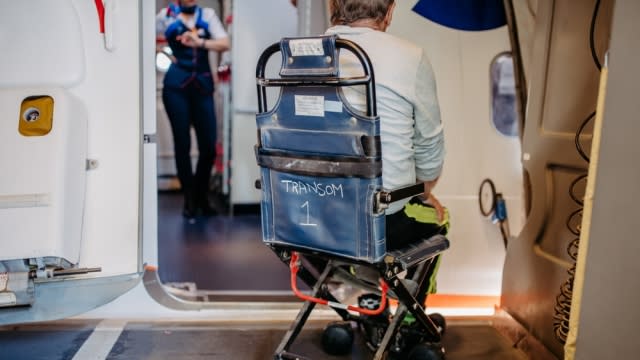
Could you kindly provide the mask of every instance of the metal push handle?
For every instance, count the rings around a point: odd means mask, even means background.
[[[352,77],[302,77],[280,78],[265,78],[265,71],[266,65],[271,56],[281,50],[279,42],[273,44],[263,51],[257,63],[256,75],[258,99],[258,107],[259,113],[263,113],[267,110],[266,87],[299,86],[345,86],[366,85],[366,90],[367,110],[366,115],[370,117],[376,117],[377,113],[374,75],[371,61],[368,56],[360,46],[349,40],[338,38],[336,40],[336,48],[349,50],[357,57],[361,64],[364,71],[364,76]]]

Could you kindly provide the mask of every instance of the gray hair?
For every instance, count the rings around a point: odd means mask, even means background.
[[[368,19],[372,19],[378,22],[382,21],[384,19],[389,8],[394,2],[394,0],[330,0],[331,18],[331,23],[334,25],[346,25],[359,20]]]

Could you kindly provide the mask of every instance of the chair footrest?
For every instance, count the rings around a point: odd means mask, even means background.
[[[411,244],[404,248],[388,252],[386,256],[390,256],[402,264],[403,268],[411,267],[420,262],[431,258],[441,253],[449,248],[449,241],[444,235],[435,235],[431,237]]]

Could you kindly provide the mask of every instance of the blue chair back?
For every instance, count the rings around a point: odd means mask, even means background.
[[[385,254],[385,222],[384,211],[376,211],[376,194],[382,190],[382,168],[379,135],[380,127],[375,106],[375,88],[373,71],[367,55],[354,43],[331,36],[315,38],[286,38],[265,50],[258,63],[257,76],[259,111],[256,117],[258,132],[258,144],[256,148],[256,158],[261,170],[261,205],[263,241],[268,244],[282,245],[375,263]],[[365,76],[353,78],[340,78],[338,73],[339,49],[351,51],[361,60]],[[364,85],[368,102],[366,113],[354,111],[344,99],[340,87]],[[282,54],[282,65],[279,78],[269,79],[265,78],[265,67],[270,56],[279,50]],[[280,96],[273,109],[267,110],[265,87],[280,86]]]

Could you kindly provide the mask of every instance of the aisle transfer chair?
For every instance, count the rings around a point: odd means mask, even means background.
[[[333,35],[313,38],[285,38],[267,48],[260,57],[257,66],[258,113],[256,117],[259,143],[255,147],[256,157],[261,173],[256,185],[262,192],[261,208],[263,240],[291,270],[291,286],[296,295],[305,301],[296,319],[275,352],[274,359],[304,359],[289,350],[316,303],[330,306],[347,323],[355,322],[367,332],[368,344],[375,352],[374,359],[380,359],[388,353],[399,358],[436,359],[445,357],[440,341],[444,324],[426,315],[424,306],[429,281],[424,281],[433,271],[436,257],[450,246],[448,240],[440,234],[395,251],[386,251],[385,236],[385,208],[392,202],[413,196],[423,191],[422,183],[387,192],[383,187],[379,118],[376,113],[374,73],[368,56],[357,44]],[[378,293],[377,297],[360,297],[358,306],[341,304],[328,289],[328,281],[337,277],[350,278],[366,290]],[[326,329],[322,340],[324,350],[332,355],[349,352],[353,338],[350,327],[336,324]],[[338,76],[339,49],[353,53],[362,65],[364,75],[347,78]],[[365,115],[353,109],[343,99],[341,86],[363,86],[366,90],[367,109]],[[282,64],[279,78],[265,78],[267,60],[277,52],[282,52]],[[267,87],[280,87],[280,95],[273,110],[267,108]],[[357,278],[355,268],[364,268],[376,274],[377,279]],[[398,306],[393,317],[387,307],[387,294],[398,299]],[[310,295],[299,291],[296,282],[298,276],[312,289]],[[404,319],[407,311],[416,319],[410,327]],[[409,273],[412,278],[401,278]]]

